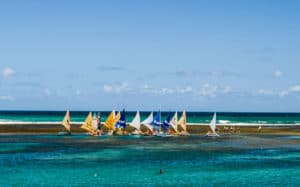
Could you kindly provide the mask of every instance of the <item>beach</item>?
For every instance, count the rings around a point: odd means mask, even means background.
[[[261,130],[258,130],[258,126],[248,125],[236,126],[232,126],[233,130],[229,130],[231,126],[217,125],[220,134],[267,134],[290,135],[300,135],[300,127],[295,125],[273,125],[263,126],[263,123]],[[9,123],[0,123],[0,134],[7,133],[13,133],[20,134],[24,133],[31,134],[47,133],[56,134],[64,129],[63,128],[60,123],[53,123],[49,122],[45,123],[34,123],[30,122],[24,123],[17,123],[11,122]],[[209,124],[195,124],[191,125],[187,124],[187,131],[192,134],[199,135],[205,135],[209,130]],[[71,123],[71,129],[73,133],[86,133],[81,127],[80,129],[81,123]],[[130,132],[133,131],[133,128],[127,127],[126,130]],[[224,131],[224,127],[229,129]]]

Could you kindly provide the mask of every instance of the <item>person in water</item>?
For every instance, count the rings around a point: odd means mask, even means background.
[[[96,133],[95,134],[99,136],[100,135],[102,134],[102,127],[101,129],[102,126],[101,121],[101,117],[100,113],[98,113],[97,117],[96,121],[97,119],[97,126]]]

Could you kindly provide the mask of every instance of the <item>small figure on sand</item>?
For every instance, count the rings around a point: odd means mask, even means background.
[[[261,132],[262,128],[261,124],[258,128],[258,132]]]

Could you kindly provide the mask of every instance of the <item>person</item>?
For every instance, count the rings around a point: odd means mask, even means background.
[[[258,132],[261,132],[262,128],[261,124],[258,128]]]
[[[160,174],[163,174],[163,170],[161,168],[160,170]]]
[[[97,115],[97,120],[96,118],[97,122],[97,126],[95,135],[98,136],[100,136],[102,133],[102,129],[101,126],[102,128],[101,119],[100,111]]]
[[[210,130],[205,134],[208,136],[212,135],[212,132]]]
[[[227,134],[228,132],[228,127],[224,126],[223,128],[224,134]]]

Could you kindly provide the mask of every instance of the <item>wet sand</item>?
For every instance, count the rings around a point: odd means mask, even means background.
[[[288,135],[300,135],[300,127],[291,125],[292,126],[263,126],[260,131],[257,126],[234,126],[231,130],[229,126],[223,127],[225,126],[217,126],[219,134],[223,135],[230,134],[265,134]],[[27,134],[53,133],[55,134],[63,130],[63,127],[59,124],[52,123],[54,124],[0,124],[0,133]],[[209,130],[209,126],[201,124],[197,125],[187,125],[187,131],[192,134],[198,134],[202,135],[206,134]],[[80,124],[76,123],[71,125],[71,129],[73,133],[85,133],[85,131],[80,128]],[[126,130],[130,132],[134,129],[127,127]]]

